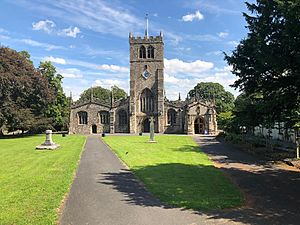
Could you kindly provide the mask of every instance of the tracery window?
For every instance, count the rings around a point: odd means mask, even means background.
[[[78,124],[87,124],[88,119],[88,115],[87,112],[83,111],[79,111],[81,112],[78,112]]]
[[[154,47],[150,45],[147,50],[147,54],[148,52],[147,57],[150,58],[154,58]]]
[[[126,111],[122,109],[121,110],[120,109],[118,113],[119,125],[122,126],[126,125],[128,124],[127,115]]]
[[[140,111],[143,112],[147,113],[148,112],[153,112],[154,110],[154,98],[152,92],[147,88],[143,90],[140,97]]]
[[[167,118],[168,124],[172,125],[176,124],[176,111],[173,109],[169,109],[167,114]]]
[[[139,57],[142,58],[146,58],[146,48],[143,46],[141,46],[139,52]]]
[[[107,111],[101,111],[99,112],[100,118],[100,123],[103,124],[109,124],[109,112]]]

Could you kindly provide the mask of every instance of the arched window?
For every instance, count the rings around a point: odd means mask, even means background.
[[[119,122],[119,126],[123,126],[128,124],[127,115],[126,111],[122,109],[120,111],[119,109],[118,116]]]
[[[109,124],[110,120],[109,122],[109,112],[107,111],[101,111],[99,112],[100,118],[100,123],[103,124]]]
[[[176,124],[176,111],[173,109],[169,109],[167,115],[168,124],[172,125]]]
[[[78,124],[87,124],[88,119],[88,115],[87,112],[83,111],[79,111],[81,112],[78,112]]]
[[[139,52],[140,58],[146,58],[146,48],[143,46],[141,46]]]
[[[154,98],[152,92],[147,88],[143,90],[140,97],[140,111],[143,112],[153,112],[154,110]]]
[[[147,52],[148,54],[147,53],[148,58],[154,58],[154,47],[150,45],[147,50],[149,51]]]

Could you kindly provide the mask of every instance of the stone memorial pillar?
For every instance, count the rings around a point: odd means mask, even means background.
[[[153,143],[155,143],[154,138],[154,128],[155,130],[154,125],[154,118],[152,115],[150,118],[150,141],[148,142]]]
[[[46,130],[46,139],[44,143],[40,145],[36,146],[36,149],[43,150],[52,150],[56,149],[61,145],[55,144],[52,140],[52,130]]]

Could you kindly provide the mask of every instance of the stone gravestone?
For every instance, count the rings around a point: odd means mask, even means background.
[[[52,130],[46,130],[46,139],[44,143],[40,145],[36,146],[36,149],[43,150],[52,150],[56,149],[61,145],[55,144],[52,140]]]
[[[155,141],[154,140],[154,120],[153,116],[151,116],[150,121],[150,141],[148,142],[153,143],[157,142]]]

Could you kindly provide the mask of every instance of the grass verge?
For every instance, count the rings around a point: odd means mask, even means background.
[[[211,210],[235,207],[240,206],[243,202],[243,196],[236,186],[225,176],[221,170],[214,167],[210,159],[203,153],[198,145],[194,142],[190,136],[178,136],[162,135],[155,138],[158,143],[147,143],[150,137],[144,136],[106,136],[103,139],[112,149],[128,166],[134,173],[145,185],[149,191],[163,202],[169,204],[180,207],[197,210]]]
[[[58,210],[65,195],[68,191],[73,180],[74,173],[78,164],[85,140],[84,136],[72,136],[62,137],[58,135],[54,135],[54,141],[62,146],[57,150],[52,151],[42,150],[35,150],[35,146],[41,144],[45,139],[45,135],[40,136],[35,136],[19,138],[0,139],[0,224],[10,225],[11,224],[56,224],[58,219]]]

